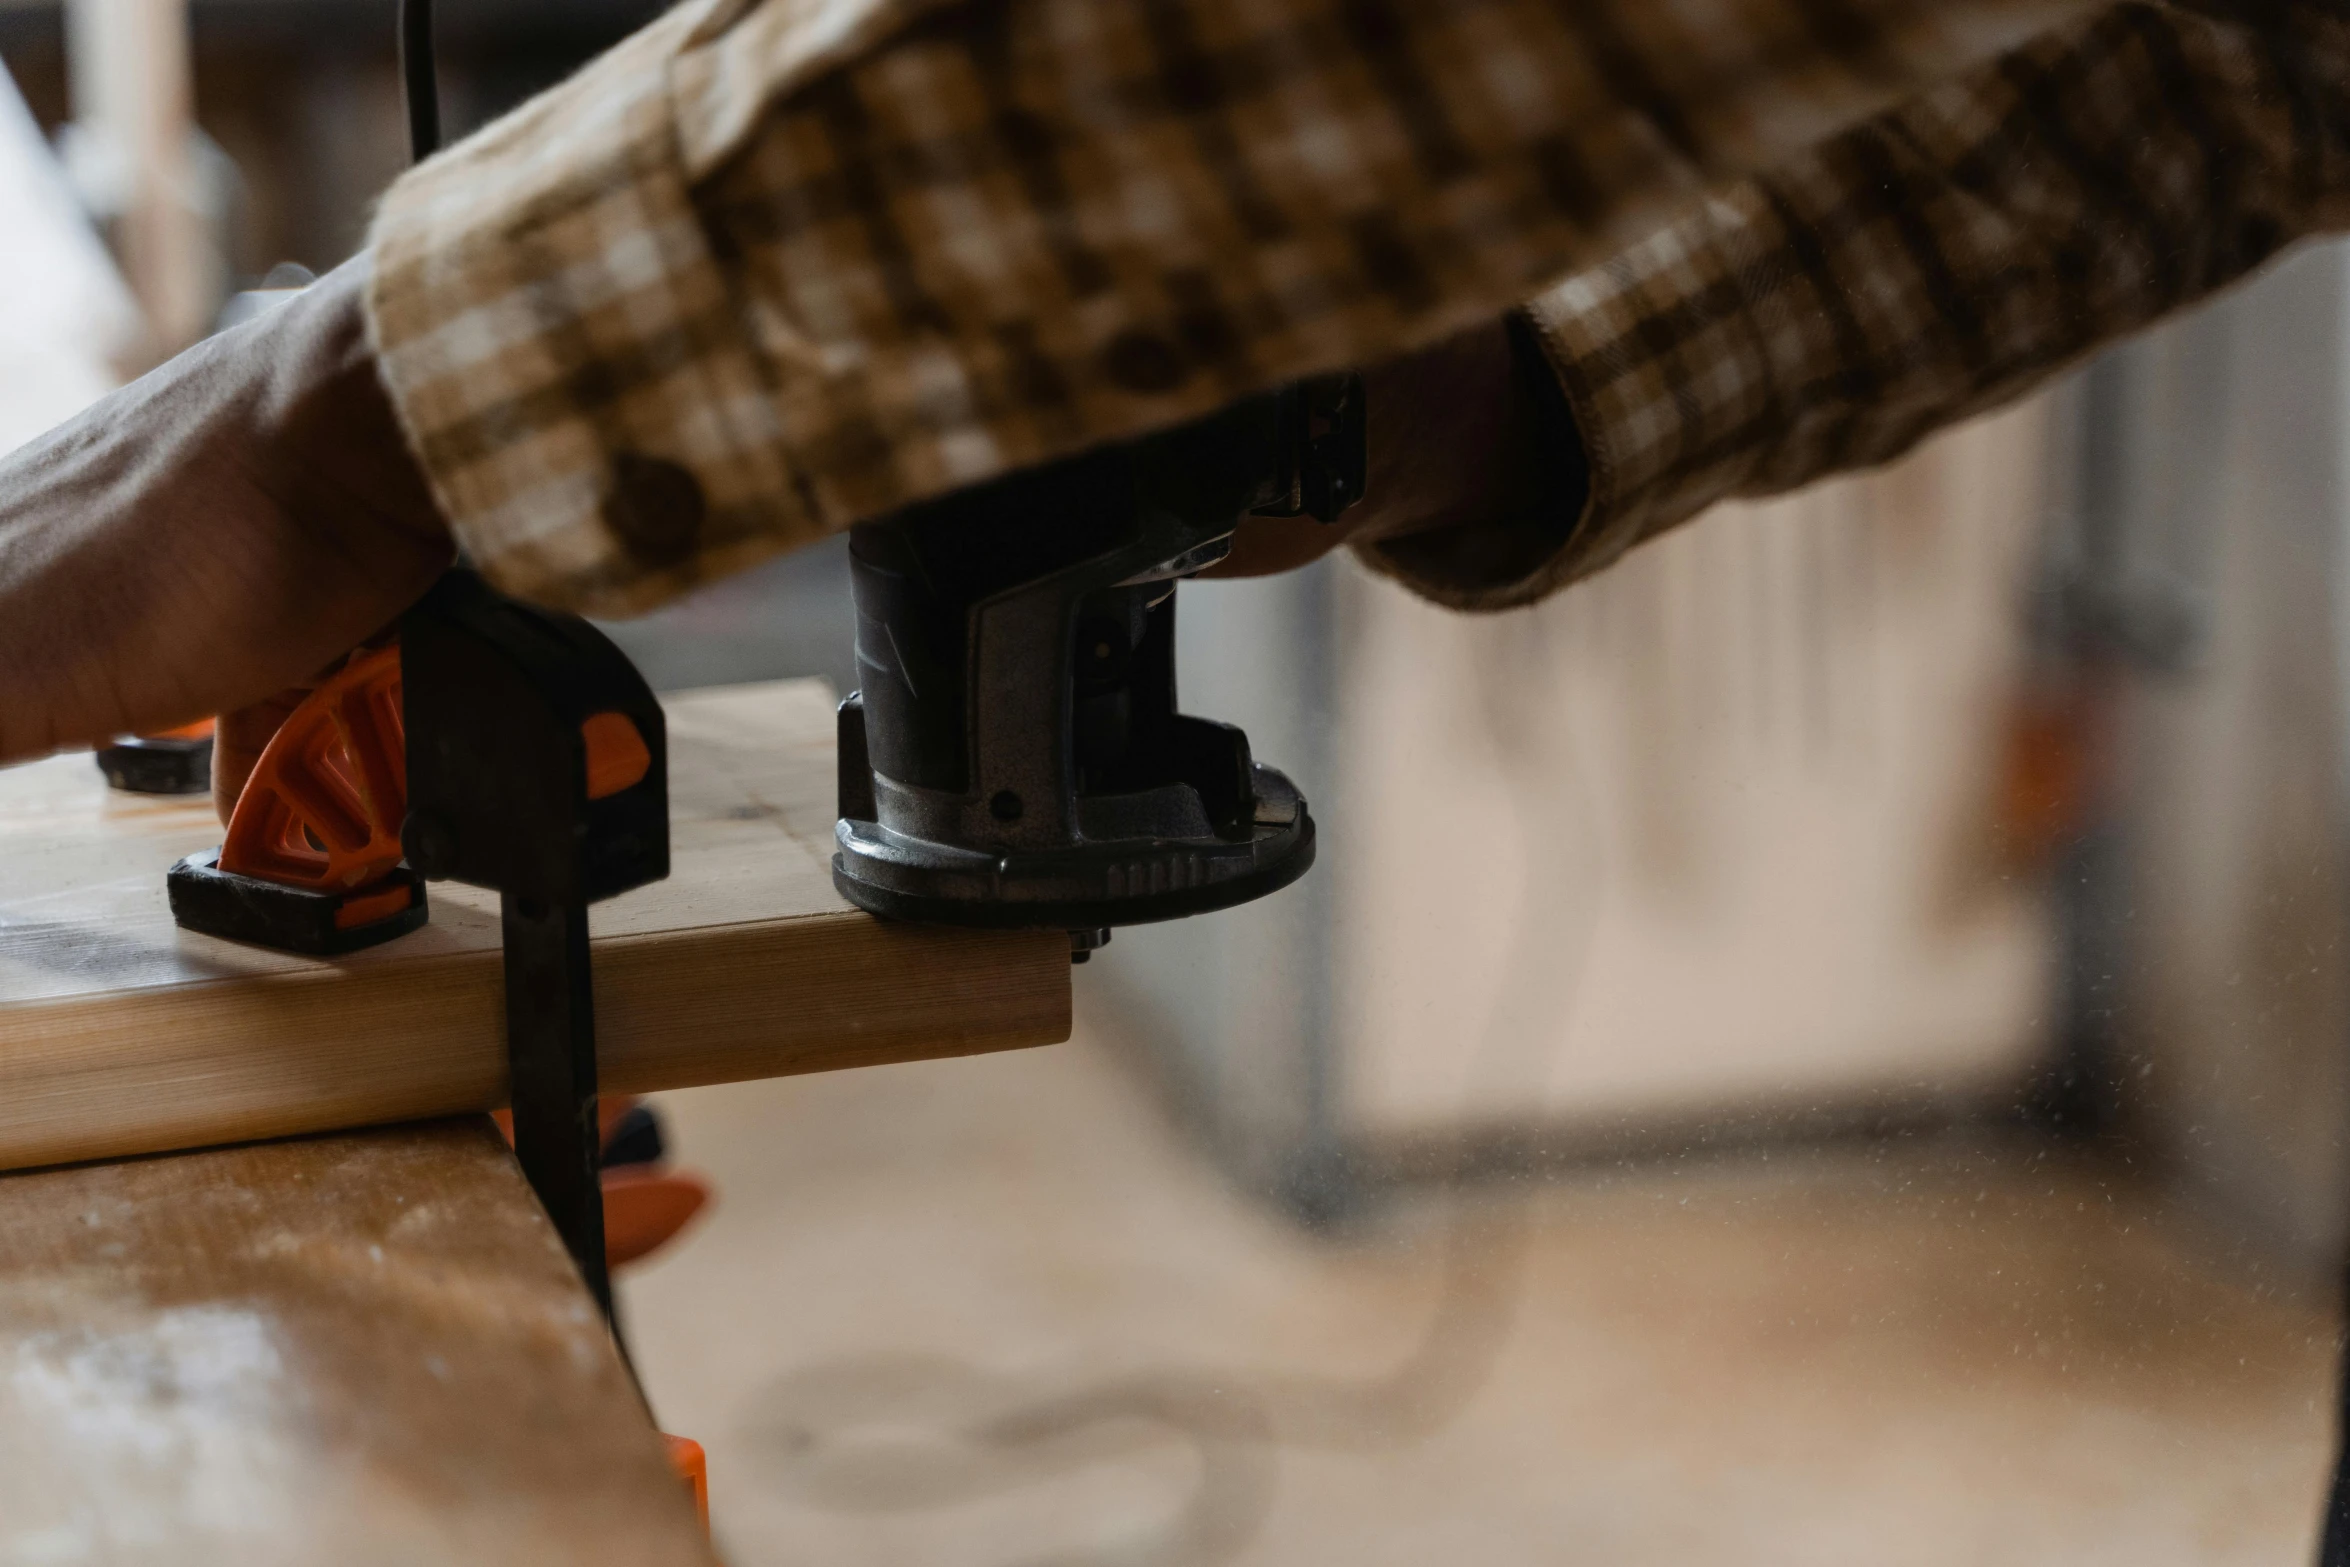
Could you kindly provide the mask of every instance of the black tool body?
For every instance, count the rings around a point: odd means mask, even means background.
[[[1312,864],[1315,828],[1298,791],[1282,773],[1256,762],[1240,729],[1179,712],[1176,699],[1175,584],[1224,556],[1237,525],[1250,513],[1336,517],[1364,488],[1361,379],[1334,375],[1243,401],[1199,422],[978,486],[853,529],[851,547],[861,691],[842,705],[835,885],[855,904],[888,917],[979,926],[1069,928],[1085,951],[1111,926],[1172,918],[1236,904],[1286,886]]]

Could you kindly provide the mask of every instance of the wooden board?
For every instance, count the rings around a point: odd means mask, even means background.
[[[331,961],[298,958],[183,931],[169,917],[163,875],[174,858],[219,841],[208,804],[111,794],[86,755],[67,755],[0,772],[0,1170],[482,1110],[504,1101],[502,990],[495,895],[435,883],[429,927],[369,952]],[[718,689],[669,700],[673,876],[593,909],[599,1056],[606,1089],[640,1091],[987,1051],[1063,1040],[1069,1032],[1069,963],[1063,934],[967,932],[884,924],[849,908],[832,889],[833,719],[828,689],[814,681]]]
[[[711,1564],[697,1521],[578,1277],[489,1122],[475,1118],[0,1177],[0,1562],[103,1562],[270,1567],[280,1564]]]

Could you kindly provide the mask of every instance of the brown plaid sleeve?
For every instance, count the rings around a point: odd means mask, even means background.
[[[1587,446],[1591,485],[1584,516],[1541,569],[1509,581],[1454,580],[1373,549],[1370,559],[1435,597],[1466,607],[1508,607],[1604,567],[1628,548],[1723,498],[1780,492],[1832,472],[1888,461],[1943,425],[2022,393],[2082,354],[2236,281],[2293,240],[2350,223],[2350,16],[2337,4],[2107,6],[1705,201],[1685,217],[1539,298],[1531,308]]]
[[[1320,368],[1374,360],[1489,316],[1656,228],[1697,193],[1755,172],[2085,10],[2086,0],[839,0],[690,0],[579,76],[403,178],[386,196],[376,225],[370,315],[384,378],[442,505],[474,559],[510,591],[599,612],[638,609],[705,577],[883,510],[1011,468],[1190,417],[1245,392]]]

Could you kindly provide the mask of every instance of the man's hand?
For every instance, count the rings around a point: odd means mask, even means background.
[[[1364,500],[1327,525],[1310,518],[1249,517],[1241,524],[1230,557],[1200,575],[1211,578],[1264,575],[1306,565],[1339,545],[1454,529],[1483,529],[1522,518],[1542,504],[1546,453],[1539,421],[1516,365],[1509,328],[1499,320],[1365,371],[1370,470]]]
[[[225,811],[289,697],[419,597],[451,559],[452,545],[375,374],[361,309],[365,259],[345,265],[263,318],[208,340],[0,461],[0,763],[221,715],[214,789]]]

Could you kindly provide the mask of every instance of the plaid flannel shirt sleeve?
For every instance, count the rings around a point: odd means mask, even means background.
[[[1725,497],[1765,495],[1896,456],[1936,429],[2025,392],[2075,358],[2234,282],[2295,239],[2350,224],[2350,18],[2338,4],[2285,2],[2262,6],[2106,6],[1732,188],[1528,306],[1585,444],[1591,483],[1580,519],[1553,519],[1564,542],[1537,569],[1499,581],[1467,564],[1494,552],[1403,540],[1365,550],[1369,562],[1458,607],[1499,608],[1534,600]]]
[[[702,579],[896,506],[1012,468],[1185,419],[1288,377],[1398,352],[1490,316],[1657,229],[1698,192],[1730,184],[2086,10],[2084,0],[966,0],[689,0],[577,76],[403,177],[386,195],[371,238],[370,326],[392,403],[464,548],[501,587],[548,603],[608,613],[642,609]]]

